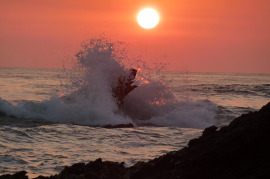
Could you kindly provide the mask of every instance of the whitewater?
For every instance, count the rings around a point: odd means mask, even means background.
[[[16,68],[0,68],[0,174],[11,173],[21,170],[27,170],[32,178],[38,174],[49,175],[59,172],[64,166],[79,162],[87,162],[101,157],[105,160],[124,162],[128,166],[140,161],[147,161],[170,151],[177,150],[185,146],[189,140],[200,135],[203,129],[212,125],[222,126],[227,124],[235,117],[243,113],[256,110],[270,101],[270,74],[235,74],[213,73],[170,72],[162,70],[163,66],[148,67],[141,60],[130,58],[124,49],[118,48],[121,44],[109,42],[105,39],[93,39],[82,43],[82,49],[75,56],[72,69],[38,69]],[[133,83],[138,86],[124,98],[123,106],[119,107],[116,100],[112,94],[112,90],[119,82],[119,77],[127,77],[132,68],[138,71]],[[114,126],[120,124],[133,124],[133,128],[103,128],[109,125]]]

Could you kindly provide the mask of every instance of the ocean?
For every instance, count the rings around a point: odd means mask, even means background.
[[[80,162],[87,162],[100,158],[113,161],[124,162],[126,166],[130,166],[139,161],[147,161],[171,151],[178,150],[186,146],[190,139],[200,136],[204,128],[212,125],[221,126],[226,125],[236,117],[244,113],[257,110],[270,101],[270,74],[202,73],[157,71],[147,71],[137,66],[138,73],[133,83],[138,86],[126,96],[121,107],[117,106],[116,100],[112,94],[112,86],[119,83],[119,76],[128,75],[129,69],[113,53],[110,48],[102,46],[102,51],[100,46],[90,44],[76,55],[77,61],[75,69],[42,69],[20,68],[0,68],[0,174],[13,173],[17,171],[26,170],[31,178],[40,175],[53,175],[62,170],[65,166]],[[132,124],[134,128],[104,128],[105,125]]]

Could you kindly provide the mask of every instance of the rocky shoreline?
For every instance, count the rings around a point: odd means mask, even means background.
[[[138,162],[133,166],[126,168],[123,163],[107,161],[102,161],[102,159],[98,159],[87,164],[83,163],[78,163],[71,166],[67,167],[58,174],[49,177],[39,176],[38,179],[88,179],[92,178],[113,179],[140,179],[145,178],[149,179],[180,178],[201,178],[199,179],[208,178],[230,179],[239,178],[270,178],[270,102],[258,111],[242,115],[234,120],[228,125],[219,129],[214,126],[205,129],[202,135],[198,138],[189,141],[188,146],[178,151],[170,152],[158,158],[145,162]],[[27,179],[27,172],[22,171],[12,175],[1,175],[0,179]]]

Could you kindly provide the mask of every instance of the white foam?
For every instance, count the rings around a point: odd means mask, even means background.
[[[95,126],[123,124],[132,123],[136,125],[141,125],[150,124],[162,126],[174,126],[198,128],[204,128],[214,123],[214,117],[216,113],[216,106],[209,101],[185,102],[179,101],[161,80],[154,78],[149,78],[143,75],[143,69],[139,70],[139,77],[136,78],[136,82],[139,86],[126,97],[124,101],[123,112],[118,111],[115,99],[112,96],[112,87],[116,85],[120,76],[129,74],[129,69],[125,67],[124,60],[130,60],[123,58],[123,53],[115,50],[115,44],[109,42],[105,39],[93,39],[84,43],[81,51],[76,54],[75,62],[76,66],[74,73],[71,76],[71,88],[74,89],[71,93],[58,96],[54,96],[47,100],[40,102],[23,101],[14,105],[4,100],[0,99],[0,110],[9,116],[14,116],[20,118],[24,118],[41,119],[56,122],[63,122],[88,125]]]
[[[41,119],[54,122],[61,122],[87,125],[96,126],[102,126],[110,124],[114,125],[131,123],[130,119],[120,116],[116,116],[114,112],[101,108],[92,108],[87,106],[81,105],[78,103],[65,103],[60,100],[53,99],[40,102],[23,101],[18,103],[19,104],[14,105],[4,100],[0,99],[0,111],[4,112],[8,116],[14,116],[18,118],[27,119]]]
[[[217,106],[210,101],[206,100],[194,101],[190,100],[186,101],[181,101],[180,99],[176,99],[169,89],[161,83],[155,82],[147,84],[141,86],[135,90],[126,98],[125,102],[124,109],[129,116],[139,125],[151,124],[161,126],[176,126],[190,128],[198,128],[202,129],[214,124],[215,124],[215,118],[217,111]]]
[[[176,104],[175,109],[167,112],[155,117],[151,118],[147,123],[149,123],[160,126],[177,126],[187,128],[196,128],[203,129],[214,124],[215,122],[215,117],[217,109],[216,105],[210,102],[198,101],[197,102],[181,103]]]

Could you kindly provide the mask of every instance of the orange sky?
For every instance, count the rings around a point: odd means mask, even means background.
[[[64,59],[72,57],[79,48],[82,41],[92,37],[96,37],[102,33],[108,34],[112,39],[127,42],[129,48],[145,56],[145,60],[164,55],[167,55],[168,70],[198,72],[227,72],[250,73],[270,73],[270,0],[264,0],[139,0],[66,0],[1,0],[0,5],[0,67],[27,67],[50,68],[61,68]],[[137,11],[145,7],[154,7],[160,14],[160,22],[158,26],[151,30],[142,29],[136,22]]]

